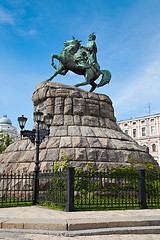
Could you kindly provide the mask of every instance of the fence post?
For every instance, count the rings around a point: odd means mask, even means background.
[[[146,209],[147,207],[146,196],[145,181],[145,169],[139,169],[138,172],[138,179],[139,195],[139,202],[142,208],[142,209]]]
[[[69,212],[74,211],[74,167],[68,167],[67,170],[67,196],[66,211]]]

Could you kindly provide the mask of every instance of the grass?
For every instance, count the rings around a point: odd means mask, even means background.
[[[138,198],[133,199],[132,203],[129,199],[125,198],[123,200],[119,198],[113,200],[113,199],[108,200],[110,201],[105,202],[105,199],[86,199],[82,198],[82,200],[80,199],[75,199],[75,211],[91,211],[110,210],[117,210],[136,209],[141,209],[138,202]],[[24,202],[22,201],[16,201],[10,200],[12,201],[8,201],[4,202],[0,201],[0,208],[18,207],[31,206],[33,205],[33,202],[29,201]],[[36,205],[38,206],[43,207],[56,210],[61,210],[65,211],[66,210],[66,206],[61,204],[57,204],[46,202]],[[156,209],[160,208],[160,206],[158,203],[152,202],[151,204],[151,202],[147,200],[147,208],[150,209]]]
[[[137,197],[133,197],[132,199],[124,195],[122,199],[120,196],[115,198],[111,197],[106,197],[108,198],[102,197],[98,197],[94,196],[94,198],[88,198],[82,197],[82,199],[80,198],[75,198],[74,207],[75,205],[75,211],[91,211],[110,210],[117,210],[136,209],[141,209],[141,207],[139,204],[139,198]],[[62,205],[46,202],[43,203],[39,205],[42,206],[52,209],[62,210],[66,210],[65,205],[60,204]],[[158,199],[152,202],[150,202],[150,199],[147,199],[147,205],[149,209],[160,208],[160,204],[158,203]]]
[[[126,209],[138,209],[140,208],[139,203],[139,199],[134,197],[134,198],[131,199],[126,196],[123,196],[123,198],[119,197],[115,198],[111,197],[104,198],[106,197],[98,197],[94,196],[94,198],[90,198],[75,199],[75,207],[76,211],[79,211],[80,209],[85,211],[86,210],[105,210]]]
[[[32,206],[33,204],[33,202],[29,201],[24,202],[22,201],[16,201],[10,200],[12,201],[6,201],[4,202],[0,201],[0,208],[16,207],[28,206]]]
[[[57,204],[59,205],[52,203],[45,202],[43,203],[39,203],[38,206],[40,207],[44,207],[55,210],[61,210],[65,211],[66,209],[65,205],[63,205]]]

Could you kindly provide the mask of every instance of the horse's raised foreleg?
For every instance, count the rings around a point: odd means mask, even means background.
[[[45,81],[50,81],[56,76],[59,74],[65,75],[66,74],[68,70],[65,69],[63,65],[62,65],[57,69],[59,70],[56,70],[54,74],[48,79]]]
[[[51,56],[51,64],[53,68],[57,70],[57,67],[54,63],[54,58],[58,59],[59,61],[58,56],[59,55],[53,54]]]

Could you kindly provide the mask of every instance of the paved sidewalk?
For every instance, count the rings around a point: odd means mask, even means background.
[[[33,206],[29,207],[4,208],[0,208],[0,232],[6,231],[10,232],[14,230],[20,231],[23,233],[37,234],[36,233],[65,236],[83,236],[102,235],[133,234],[160,234],[160,209],[130,210],[108,211],[97,211],[75,212],[70,212],[68,213],[63,211],[53,210],[41,207]]]
[[[5,233],[0,233],[0,239],[3,240],[160,240],[160,235],[151,234],[143,235],[145,234],[135,235],[110,235],[84,236],[68,237],[49,235],[35,234],[25,233],[27,234],[19,233],[11,233],[3,232]]]

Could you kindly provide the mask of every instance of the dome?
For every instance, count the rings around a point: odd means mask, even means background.
[[[5,124],[12,125],[11,120],[6,116],[8,115],[4,115],[0,120],[0,125],[4,124],[3,125]]]

